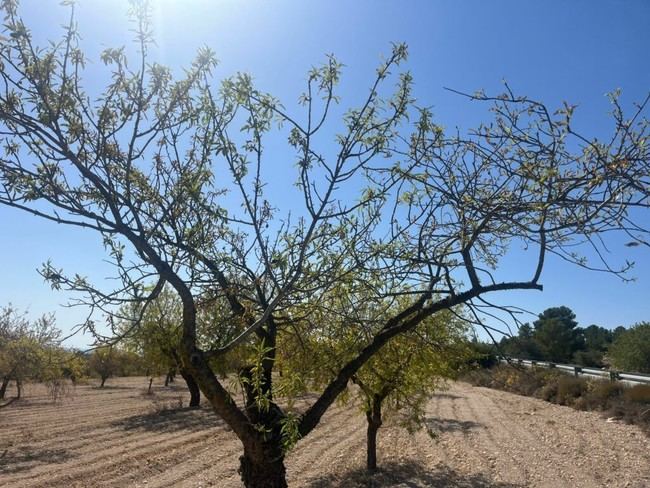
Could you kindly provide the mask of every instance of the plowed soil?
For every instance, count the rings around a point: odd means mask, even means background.
[[[564,487],[650,487],[650,441],[637,427],[606,421],[597,413],[580,412],[533,399],[458,383],[432,398],[427,408],[428,426],[434,437],[423,431],[411,436],[397,426],[388,424],[380,430],[379,453],[380,471],[370,478],[364,474],[365,446],[365,419],[355,407],[333,406],[317,429],[300,443],[287,459],[289,486],[310,488],[371,486],[376,487]],[[71,396],[54,405],[41,386],[29,386],[25,399],[0,411],[0,487],[214,487],[241,488],[237,468],[242,445],[206,404],[199,410],[186,409],[188,395],[180,385],[169,388],[154,385],[155,397],[147,396],[145,378],[110,379],[106,388],[79,385]]]

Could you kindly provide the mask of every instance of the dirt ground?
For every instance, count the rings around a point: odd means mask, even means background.
[[[427,408],[429,427],[438,434],[432,439],[425,431],[411,436],[398,427],[388,425],[380,430],[379,449],[380,471],[369,480],[364,474],[365,444],[365,420],[356,408],[336,406],[330,410],[316,430],[286,459],[290,487],[324,488],[365,487],[534,487],[565,488],[621,487],[650,488],[650,440],[636,427],[606,421],[598,413],[586,413],[524,397],[458,383],[432,399]],[[72,397],[53,405],[40,385],[28,387],[26,399],[0,411],[0,487],[214,487],[241,488],[237,468],[241,447],[236,438],[206,405],[198,411],[179,407],[181,401],[187,406],[188,396],[180,384],[170,389],[155,384],[156,400],[144,395],[146,378],[110,379],[105,389],[78,385]]]

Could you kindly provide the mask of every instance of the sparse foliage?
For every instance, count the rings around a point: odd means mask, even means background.
[[[393,420],[412,431],[425,426],[425,405],[434,391],[443,387],[445,379],[454,378],[475,355],[469,344],[467,322],[449,310],[423,320],[416,330],[400,335],[387,344],[352,376],[351,381],[354,385],[339,397],[343,401],[357,399],[367,420],[367,468],[372,471],[377,467],[376,442],[378,431],[386,419]],[[284,374],[276,383],[278,392],[294,394],[304,391],[318,391],[331,382],[333,377],[346,362],[358,355],[360,351],[385,323],[386,317],[403,307],[403,296],[376,301],[359,290],[354,290],[344,284],[339,284],[328,299],[309,304],[299,320],[292,324],[295,334],[287,337],[278,347],[277,359]]]
[[[103,346],[92,351],[88,359],[88,364],[91,371],[98,375],[101,381],[100,388],[104,388],[106,380],[113,376],[117,375],[121,366],[119,358],[118,359],[119,352],[108,346]]]
[[[68,353],[59,347],[57,340],[60,332],[55,326],[55,320],[53,315],[47,314],[35,320],[29,320],[25,314],[10,305],[0,308],[0,400],[4,399],[10,382],[14,381],[16,388],[16,399],[20,398],[24,383],[28,381],[39,381],[47,384],[53,399],[57,400],[65,389],[62,383],[64,376],[64,371],[68,358]]]
[[[120,335],[124,337],[123,343],[127,349],[138,354],[142,359],[146,370],[152,375],[167,374],[166,383],[169,379],[170,372],[178,371],[185,381],[191,396],[189,406],[197,408],[200,404],[200,391],[192,375],[182,364],[180,351],[181,343],[182,307],[177,295],[168,289],[164,289],[148,306],[145,312],[141,312],[138,306],[124,306],[120,313],[126,317],[138,316],[137,327],[133,327],[133,321],[127,319],[123,321]]]
[[[96,311],[105,313],[118,336],[122,321],[115,312],[126,303],[142,303],[132,325],[136,327],[166,282],[177,294],[182,305],[181,358],[212,406],[244,444],[240,473],[246,487],[285,487],[285,432],[306,437],[357,372],[391,340],[419,327],[428,317],[463,304],[477,323],[491,294],[511,290],[538,290],[547,252],[583,267],[602,269],[624,278],[630,264],[607,262],[602,238],[617,230],[639,244],[648,244],[642,213],[648,207],[649,163],[646,99],[626,115],[616,94],[612,94],[612,136],[601,141],[576,133],[571,104],[552,112],[539,102],[514,94],[506,85],[505,94],[493,97],[480,93],[463,97],[491,105],[494,120],[464,134],[446,131],[412,98],[412,76],[402,68],[407,56],[407,46],[398,43],[378,68],[365,100],[348,110],[338,126],[329,119],[338,98],[337,88],[342,66],[333,56],[309,72],[298,111],[258,89],[245,73],[217,82],[211,75],[216,62],[213,52],[204,47],[181,76],[150,59],[151,29],[146,2],[134,2],[136,53],[124,48],[107,48],[99,57],[106,68],[88,62],[77,31],[73,8],[62,38],[44,47],[37,46],[14,1],[2,2],[5,41],[0,45],[0,132],[4,153],[0,159],[0,203],[58,223],[99,232],[119,278],[115,290],[100,289],[81,274],[69,274],[48,262],[40,272],[55,289],[73,290]],[[399,293],[405,298],[341,366],[308,409],[297,416],[276,404],[273,386],[277,347],[307,304],[328,300],[336,284],[348,280],[367,287],[374,303]],[[243,369],[245,405],[242,409],[215,374],[214,364],[226,361],[231,354],[250,361]],[[199,308],[213,299],[227,306],[206,340],[199,332]],[[499,275],[501,259],[517,246],[529,249],[516,277]],[[286,136],[287,146],[280,159],[266,152],[273,133]],[[95,78],[109,80],[100,95],[91,95],[83,81],[91,69]],[[267,199],[269,184],[281,185],[292,207]],[[578,253],[582,246],[597,256],[594,263]],[[101,336],[91,320],[84,327]],[[296,183],[287,190],[287,177]]]

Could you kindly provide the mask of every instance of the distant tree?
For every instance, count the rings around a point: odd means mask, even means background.
[[[584,339],[584,349],[574,352],[573,361],[577,364],[594,367],[604,367],[603,357],[612,341],[613,335],[612,331],[596,325],[592,325],[581,330],[582,335]]]
[[[177,370],[186,383],[190,394],[189,407],[198,407],[200,403],[200,391],[197,384],[189,370],[184,366],[181,360],[181,339],[182,305],[177,295],[168,288],[164,288],[161,293],[142,310],[140,310],[141,305],[129,306],[123,309],[122,314],[138,314],[137,326],[133,327],[133,321],[126,321],[122,323],[120,330],[125,347],[141,356],[150,374],[158,374],[162,372],[166,374],[166,386],[172,373]]]
[[[87,360],[86,356],[81,350],[66,350],[62,363],[62,372],[64,377],[71,380],[74,385],[79,379],[89,375]]]
[[[60,334],[55,325],[55,320],[53,314],[46,314],[36,320],[30,321],[24,313],[20,313],[10,305],[0,309],[0,399],[4,399],[11,380],[15,382],[17,393],[15,399],[20,399],[24,382],[29,380],[47,382],[58,381],[62,376],[61,352],[57,340]]]
[[[624,332],[619,334],[608,350],[608,355],[612,364],[616,369],[633,372],[650,373],[650,322],[640,322]]]
[[[359,387],[357,391],[367,420],[367,470],[374,471],[377,467],[377,435],[386,418],[394,417],[411,432],[427,425],[424,408],[435,390],[444,388],[444,380],[456,378],[462,371],[462,365],[473,355],[466,336],[467,326],[460,320],[448,312],[426,320],[417,331],[401,336],[387,345],[380,354],[373,357],[351,380]]]
[[[490,368],[498,364],[499,360],[499,353],[503,353],[503,350],[500,345],[498,349],[493,342],[485,342],[472,338],[472,340],[468,343],[472,353],[468,359],[468,366],[486,368]]]
[[[627,331],[627,329],[623,326],[617,326],[612,332],[612,342],[616,341],[619,337]]]
[[[546,309],[540,314],[538,315],[538,319],[533,323],[534,329],[537,330],[546,320],[555,319],[561,322],[565,328],[574,330],[578,325],[575,314],[569,307],[563,306],[558,307],[553,307]]]
[[[146,374],[146,368],[142,357],[136,352],[127,350],[121,345],[115,352],[118,364],[118,368],[115,376],[120,376],[125,377],[142,375]]]
[[[121,367],[119,353],[110,346],[102,346],[92,351],[89,357],[88,362],[89,368],[98,375],[101,381],[100,388],[104,388],[106,380],[118,374]]]
[[[541,353],[538,344],[535,339],[534,332],[529,323],[520,325],[517,336],[503,337],[500,342],[500,348],[502,353],[511,357],[523,359],[541,359]]]
[[[577,329],[577,323],[575,320],[575,314],[566,306],[548,308],[539,315],[537,320],[533,323],[534,329],[534,340],[538,347],[541,354],[541,359],[557,362],[570,362],[575,352],[584,348],[584,340],[580,329]]]
[[[445,379],[455,378],[477,354],[470,344],[467,321],[452,311],[445,311],[423,321],[418,330],[404,334],[389,343],[351,377],[354,387],[349,388],[340,398],[344,401],[357,399],[367,420],[367,469],[373,472],[377,467],[377,434],[385,420],[391,418],[412,432],[426,425],[424,408],[434,391],[443,387]],[[306,391],[320,388],[331,381],[331,375],[359,351],[368,338],[373,336],[394,307],[399,308],[403,299],[393,297],[378,303],[367,295],[368,290],[353,289],[344,283],[335,285],[336,293],[330,294],[327,300],[308,307],[303,316],[310,320],[297,319],[293,329],[301,333],[280,345],[278,359],[292,373],[280,381],[289,388],[298,385]]]
[[[582,334],[584,338],[584,345],[586,350],[606,351],[613,338],[613,333],[612,331],[600,326],[593,324],[583,329]]]

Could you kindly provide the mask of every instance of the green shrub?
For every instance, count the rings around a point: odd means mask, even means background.
[[[608,352],[608,356],[612,363],[617,369],[625,371],[634,371],[644,373],[650,373],[650,322],[642,322],[622,332],[609,348]]]
[[[556,370],[540,369],[525,369],[510,365],[501,365],[493,368],[473,371],[465,375],[464,379],[474,385],[494,388],[528,396],[533,396],[557,404],[569,406],[578,410],[601,410],[608,416],[617,418],[625,422],[638,425],[650,434],[650,385],[638,385],[629,387],[622,383],[574,377]]]

